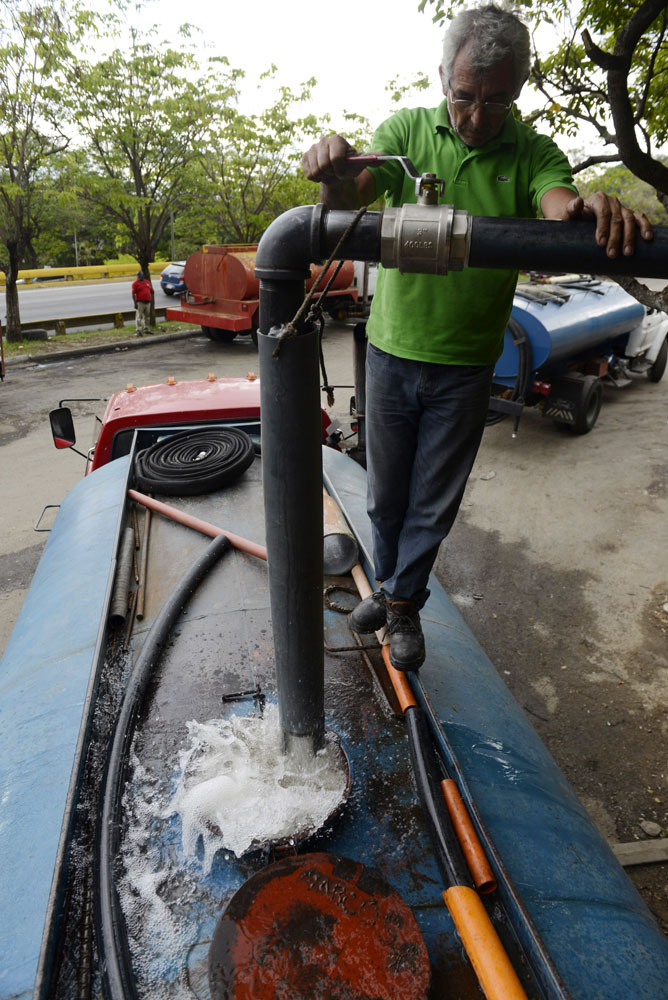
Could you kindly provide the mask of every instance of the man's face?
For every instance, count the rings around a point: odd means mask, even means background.
[[[448,108],[451,124],[456,134],[468,147],[479,147],[497,136],[501,131],[517,93],[514,84],[514,70],[512,58],[508,57],[498,63],[482,75],[473,71],[470,55],[473,42],[460,50],[453,64],[450,81],[446,80],[441,66],[440,70],[443,90],[448,99]],[[474,102],[470,107],[462,109],[452,102],[463,100]],[[505,110],[484,108],[485,103],[509,106]]]

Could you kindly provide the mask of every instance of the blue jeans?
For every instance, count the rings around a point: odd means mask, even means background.
[[[420,609],[429,597],[427,582],[440,545],[454,522],[483,433],[494,366],[464,366],[427,363],[392,356],[368,344],[366,367],[366,416],[368,491],[367,508],[372,524],[375,574],[389,600],[413,600]]]

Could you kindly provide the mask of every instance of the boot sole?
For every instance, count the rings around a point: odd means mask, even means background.
[[[390,663],[395,669],[401,672],[417,672],[423,664],[425,658],[423,657],[419,662],[413,661],[409,664],[400,664],[394,661],[390,651]]]

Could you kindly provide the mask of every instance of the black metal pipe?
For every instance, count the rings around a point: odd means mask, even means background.
[[[322,263],[331,253],[346,230],[354,220],[357,213],[353,211],[331,211],[320,205],[296,207],[278,217],[269,227],[261,238],[256,256],[255,273],[258,278],[282,281],[299,279],[304,280],[310,276],[310,263]],[[346,241],[343,258],[370,261],[379,261],[381,212],[367,212],[360,219]],[[265,332],[269,332],[262,321],[262,284],[260,290],[260,328]],[[285,316],[285,321],[293,317]]]
[[[305,279],[265,277],[260,279],[260,303],[259,330],[266,334],[275,326],[282,326],[292,321],[303,301],[305,292]],[[298,329],[304,328],[298,325]]]
[[[304,298],[305,280],[310,274],[310,263],[326,260],[355,218],[356,212],[330,212],[321,205],[296,207],[278,218],[264,234],[257,250],[255,273],[260,279],[260,322],[258,336],[261,394],[263,472],[267,552],[280,720],[285,748],[295,750],[299,745],[312,752],[319,748],[324,738],[324,672],[322,594],[323,566],[322,495],[322,442],[320,414],[318,332],[301,322],[287,332]],[[377,259],[381,218],[380,213],[368,213],[359,220],[346,243],[345,256],[366,260]]]
[[[620,253],[616,258],[609,258],[603,248],[596,245],[594,238],[594,222],[583,220],[565,222],[550,220],[472,217],[468,266],[482,268],[520,269],[558,272],[563,271],[580,273],[668,278],[668,227],[655,227],[653,241],[645,242],[637,232],[634,254],[628,257]]]
[[[323,578],[322,442],[318,369],[319,359],[319,330],[315,327],[280,340],[286,326],[273,328],[277,336],[259,332],[258,339],[261,379],[262,453],[267,553],[280,720],[285,748],[294,751],[300,743],[308,753],[320,748],[324,735],[324,675],[322,590]]]
[[[320,407],[316,333],[301,322],[288,333],[286,329],[301,304],[311,263],[326,260],[358,214],[351,211],[333,211],[318,205],[296,207],[277,218],[264,233],[257,251],[255,273],[260,279],[260,313],[259,354],[261,378],[262,444],[267,543],[280,715],[286,744],[303,738],[317,748],[324,732],[323,698],[324,666],[322,643],[322,521]],[[635,256],[610,259],[594,243],[592,223],[476,218],[471,220],[469,266],[578,271],[591,273],[668,276],[668,228],[658,228],[651,244],[638,238]],[[358,220],[338,256],[370,262],[380,260],[382,213],[368,212]]]

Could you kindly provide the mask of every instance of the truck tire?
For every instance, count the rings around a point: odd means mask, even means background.
[[[668,360],[668,335],[663,341],[656,358],[654,362],[647,371],[647,376],[650,382],[658,383],[662,378],[664,374]]]
[[[207,326],[202,326],[202,331],[213,341],[217,343],[230,343],[236,336],[236,331]]]
[[[581,435],[590,432],[596,424],[601,408],[603,391],[601,379],[592,375],[588,375],[583,378],[580,394],[576,402],[575,417],[573,424],[568,425],[573,433]]]

